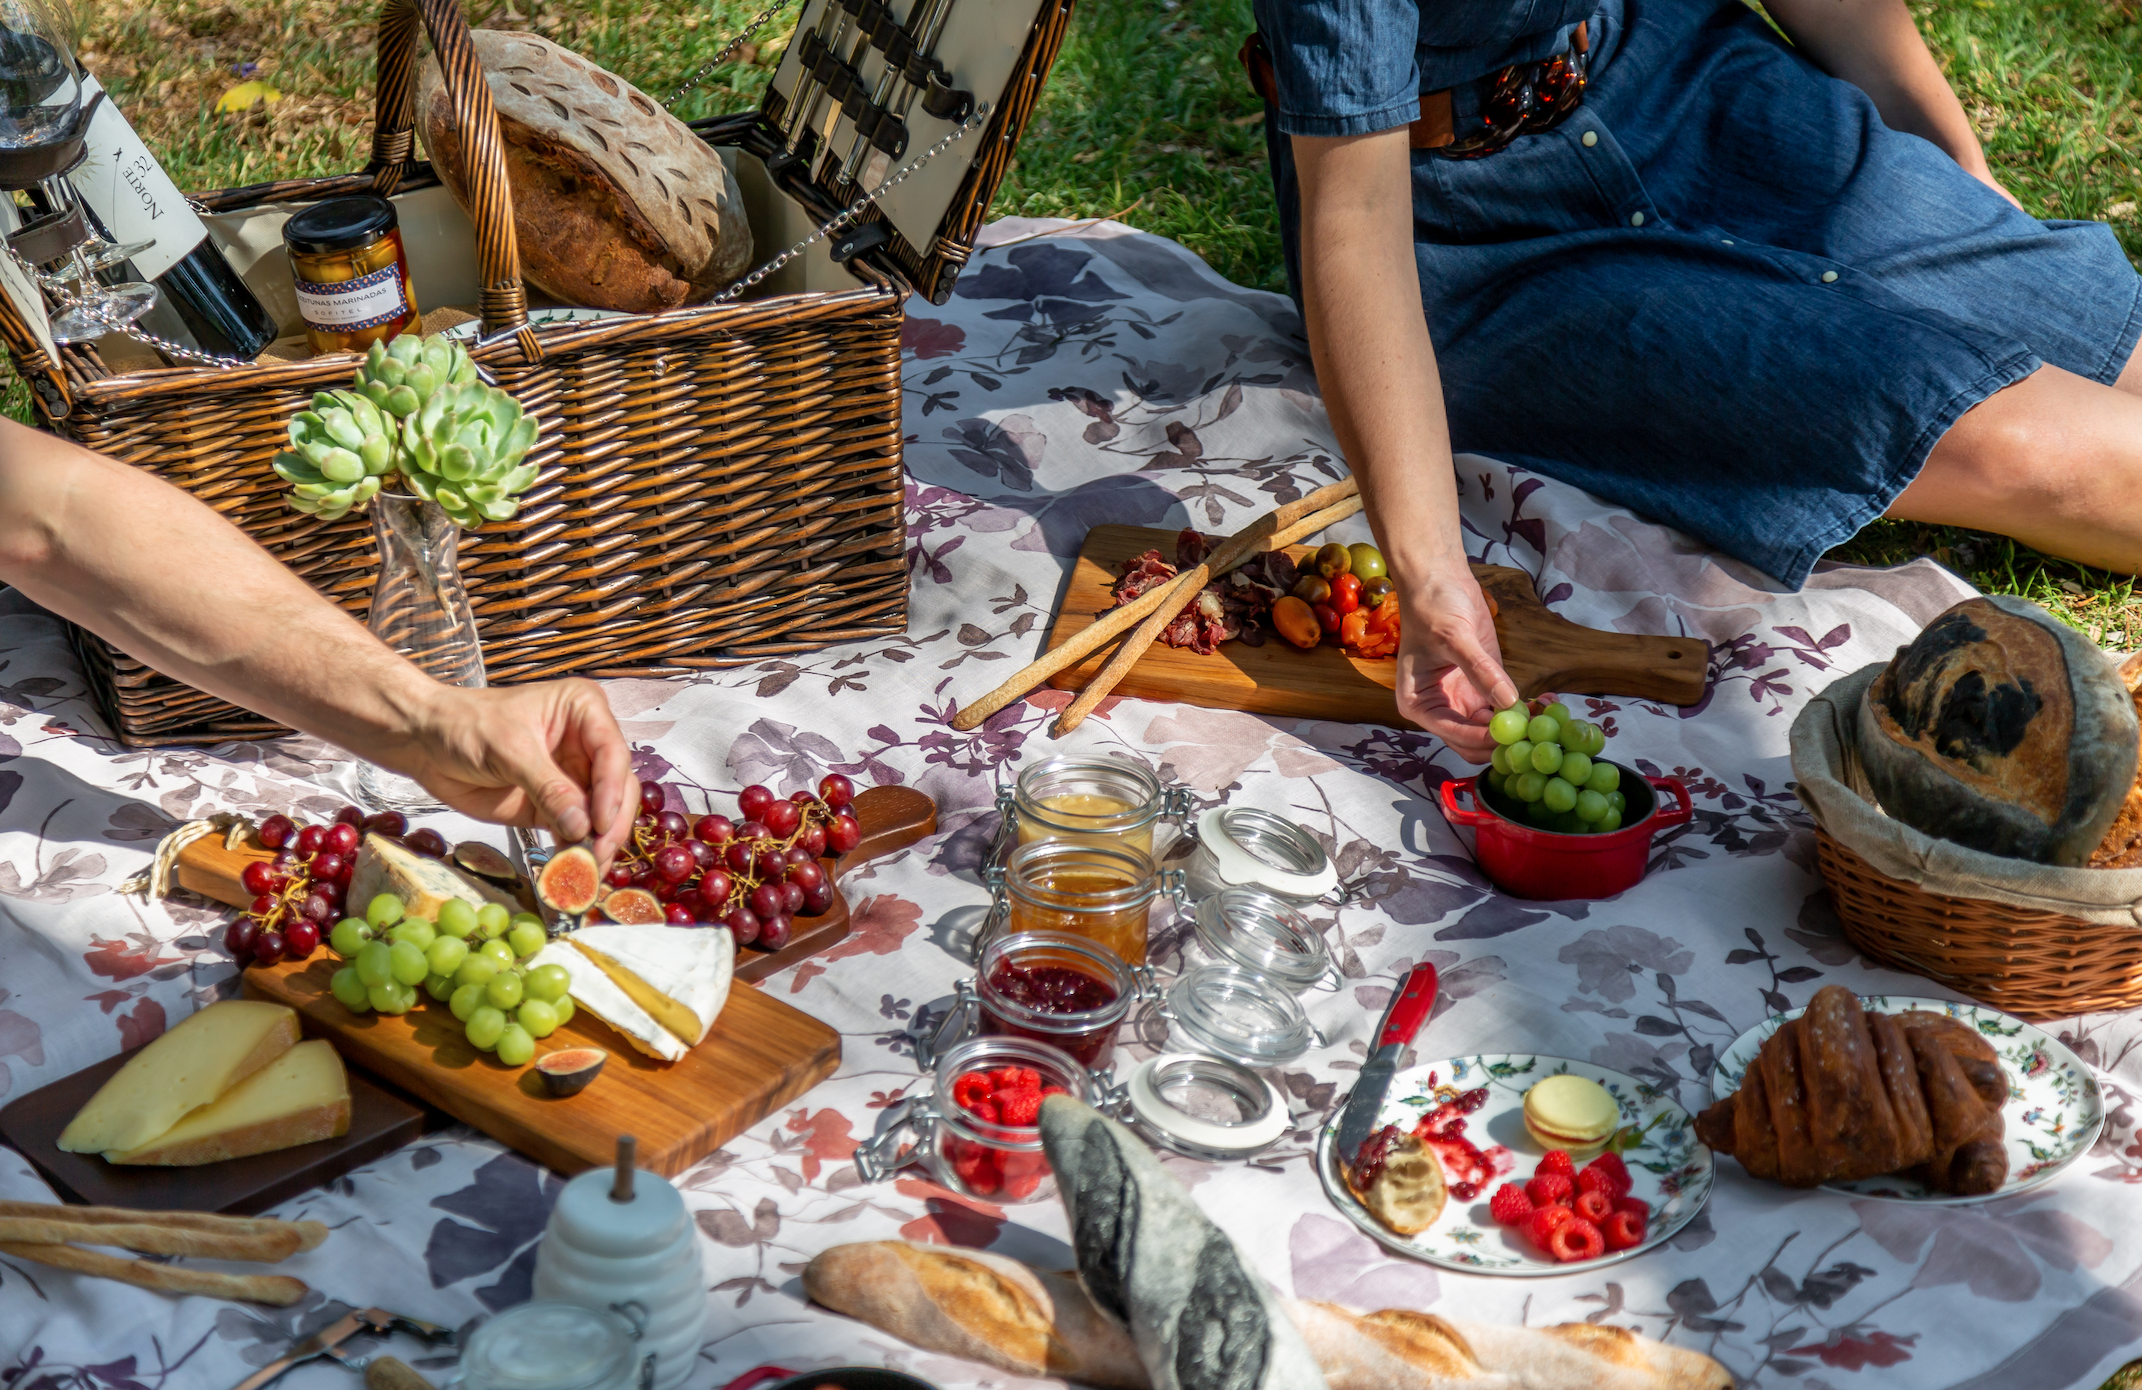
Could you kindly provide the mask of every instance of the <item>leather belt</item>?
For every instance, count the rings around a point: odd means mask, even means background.
[[[1452,88],[1423,93],[1419,99],[1419,115],[1407,128],[1411,148],[1431,150],[1450,158],[1478,158],[1498,151],[1521,134],[1541,132],[1558,124],[1581,102],[1588,64],[1588,22],[1577,25],[1567,52],[1531,63],[1511,65],[1479,80],[1492,85],[1482,102],[1481,129],[1460,138],[1455,129]],[[1276,72],[1262,32],[1252,31],[1237,53],[1254,89],[1267,104],[1277,106]]]

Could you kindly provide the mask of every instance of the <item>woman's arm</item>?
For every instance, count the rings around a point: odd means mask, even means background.
[[[1994,178],[1966,112],[1925,44],[1903,0],[1765,0],[1766,9],[1799,49],[1822,70],[1865,91],[1889,127],[1924,137],[1951,155],[1962,168],[2012,201],[2016,200]]]
[[[214,511],[147,473],[10,421],[0,420],[0,578],[47,609],[96,632],[154,669],[413,777],[458,810],[497,823],[546,824],[567,842],[597,835],[597,857],[605,863],[629,831],[639,795],[623,739],[599,689],[585,680],[469,691],[442,685],[390,650]]]
[[[1303,304],[1318,380],[1340,446],[1361,488],[1368,519],[1397,584],[1402,608],[1398,693],[1399,711],[1474,761],[1485,761],[1493,743],[1484,729],[1491,712],[1515,701],[1517,693],[1501,665],[1492,619],[1462,546],[1448,426],[1435,359],[1426,324],[1412,239],[1410,152],[1404,127],[1365,136],[1291,139],[1301,196],[1300,246]]]

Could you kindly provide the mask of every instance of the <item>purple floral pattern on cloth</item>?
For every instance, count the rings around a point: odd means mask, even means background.
[[[923,789],[940,805],[942,834],[848,878],[855,934],[763,987],[843,1032],[842,1071],[678,1178],[702,1236],[711,1329],[690,1385],[708,1390],[757,1365],[895,1364],[946,1386],[1009,1385],[1014,1379],[919,1351],[803,1303],[798,1274],[812,1253],[839,1242],[899,1237],[984,1247],[1056,1269],[1070,1266],[1061,1208],[960,1201],[914,1170],[865,1186],[851,1153],[897,1103],[927,1088],[913,1061],[913,1034],[943,1014],[988,896],[977,877],[999,786],[1057,750],[1136,756],[1210,806],[1223,799],[1280,812],[1322,839],[1357,895],[1311,912],[1346,980],[1308,1000],[1328,1043],[1275,1076],[1294,1113],[1290,1133],[1252,1165],[1166,1161],[1282,1293],[1486,1320],[1613,1324],[1710,1352],[1750,1385],[1835,1390],[1854,1385],[2051,1387],[2095,1383],[2127,1356],[2142,1309],[2142,1024],[2110,1015],[2049,1025],[2103,1075],[2111,1122],[2096,1152],[2050,1188],[1981,1208],[1915,1208],[1756,1185],[1725,1161],[1711,1206],[1662,1248],[1600,1274],[1515,1282],[1454,1274],[1388,1257],[1329,1208],[1307,1166],[1317,1128],[1348,1090],[1395,979],[1423,958],[1442,971],[1442,999],[1416,1050],[1422,1059],[1517,1047],[1628,1070],[1700,1106],[1714,1056],[1743,1030],[1834,981],[1870,992],[1940,993],[1931,983],[1868,967],[1843,937],[1815,875],[1809,823],[1789,789],[1786,730],[1799,705],[1836,674],[1884,657],[1968,589],[1928,561],[1889,571],[1823,568],[1799,594],[1597,498],[1479,457],[1458,460],[1465,533],[1476,557],[1528,570],[1555,611],[1594,628],[1704,636],[1715,648],[1706,699],[1688,710],[1623,697],[1583,699],[1624,762],[1689,781],[1696,818],[1654,846],[1649,878],[1617,900],[1523,903],[1493,892],[1430,800],[1441,782],[1473,771],[1423,733],[1112,699],[1061,747],[1045,731],[1066,696],[1047,690],[965,734],[949,727],[956,710],[1036,653],[1084,531],[1102,521],[1226,531],[1343,473],[1291,305],[1226,283],[1176,245],[1108,223],[978,253],[947,306],[916,304],[903,332],[911,617],[904,634],[675,681],[623,680],[607,687],[642,774],[692,814],[757,779],[785,792],[831,771]],[[314,741],[129,752],[105,738],[59,625],[14,595],[0,593],[0,1103],[91,1064],[236,988],[215,912],[193,903],[147,905],[114,892],[171,823],[213,810],[330,812],[355,786],[352,764]],[[285,1206],[336,1228],[326,1246],[286,1263],[317,1295],[287,1311],[161,1297],[0,1257],[0,1385],[10,1390],[221,1390],[350,1305],[377,1304],[457,1326],[523,1298],[556,1178],[473,1132],[449,1128]],[[22,1158],[0,1151],[0,1197],[49,1196]],[[340,1390],[350,1373],[314,1365],[284,1384]],[[1132,1059],[1165,1043],[1164,1025],[1148,1019],[1122,1049]],[[1008,219],[984,243],[1010,242],[1060,225]],[[437,1377],[452,1367],[403,1341],[392,1348]],[[1182,931],[1161,929],[1162,966],[1172,967]],[[483,832],[441,816],[452,839]]]

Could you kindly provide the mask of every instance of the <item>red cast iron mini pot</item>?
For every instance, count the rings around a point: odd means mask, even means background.
[[[1633,887],[1644,875],[1654,834],[1690,822],[1693,808],[1685,784],[1678,778],[1645,776],[1617,763],[1631,811],[1638,811],[1639,798],[1648,803],[1633,821],[1604,834],[1569,834],[1550,831],[1512,819],[1489,801],[1474,776],[1446,782],[1440,788],[1441,803],[1448,822],[1476,829],[1475,859],[1491,881],[1505,892],[1530,900],[1561,901],[1610,897]],[[1658,793],[1670,793],[1676,805],[1667,810]],[[1461,796],[1473,805],[1461,806]]]

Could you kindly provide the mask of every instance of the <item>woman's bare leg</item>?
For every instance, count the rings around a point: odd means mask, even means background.
[[[1921,472],[1889,508],[1890,518],[1955,525],[2010,536],[2044,552],[2123,573],[2142,573],[2142,365],[2140,353],[2128,363],[2116,389],[2048,365],[1993,395],[1959,419],[1933,450]]]

